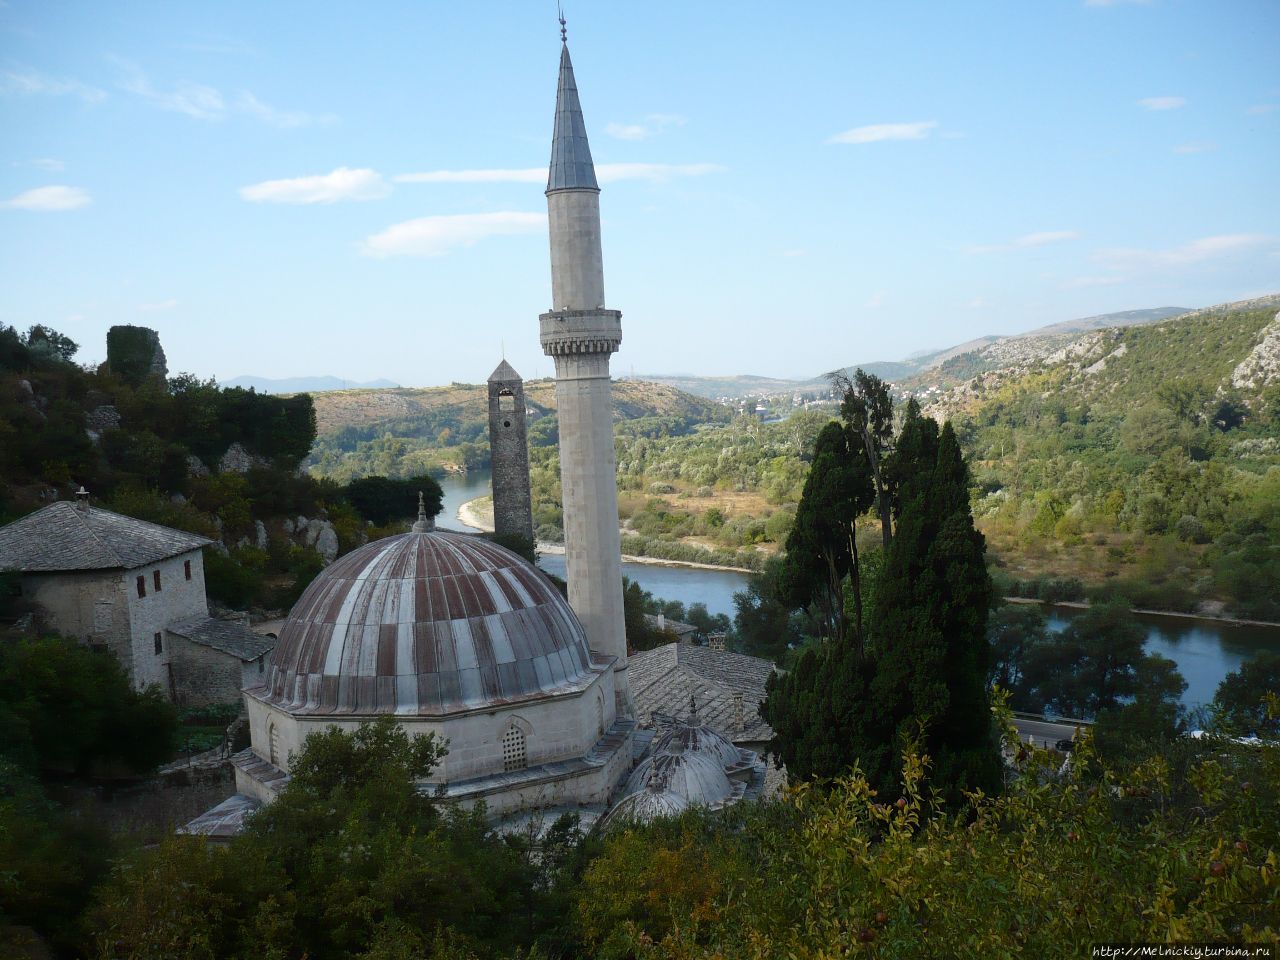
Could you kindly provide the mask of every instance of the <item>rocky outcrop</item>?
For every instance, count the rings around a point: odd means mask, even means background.
[[[219,462],[219,471],[244,474],[254,467],[268,466],[269,462],[264,458],[251,454],[238,442],[234,442],[228,448]]]
[[[1280,381],[1280,312],[1261,332],[1260,339],[1250,353],[1234,370],[1231,377],[1232,386],[1238,389],[1259,389],[1273,383]]]

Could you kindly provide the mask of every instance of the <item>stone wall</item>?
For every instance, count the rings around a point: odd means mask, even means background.
[[[529,766],[583,756],[615,720],[613,672],[606,670],[581,693],[487,710],[477,710],[442,720],[404,716],[399,718],[407,730],[416,735],[434,733],[442,740],[449,740],[449,751],[430,779],[434,782],[447,782],[499,772],[503,769],[502,737],[513,721],[526,732],[526,759]],[[247,690],[244,697],[249,718],[252,749],[259,757],[270,761],[271,727],[276,729],[277,765],[287,771],[289,755],[298,753],[305,736],[332,726],[355,731],[363,718],[295,717],[257,699],[262,688]]]
[[[199,644],[172,633],[165,633],[166,656],[173,674],[173,693],[175,702],[184,708],[237,703],[245,685],[259,683],[264,675],[263,658],[246,664],[229,653]]]
[[[489,423],[495,532],[500,536],[517,536],[533,542],[533,531],[527,435],[526,407],[522,381],[518,378],[488,382]]]
[[[124,578],[123,588],[129,611],[134,686],[140,689],[154,682],[168,695],[173,695],[170,673],[171,646],[164,631],[171,622],[191,616],[208,614],[201,551],[197,549],[154,564],[128,571]],[[143,577],[146,595],[139,598],[136,586],[138,577]],[[158,632],[162,638],[162,651],[157,655],[154,646],[154,637]],[[184,562],[191,561],[192,580],[185,579]],[[154,573],[160,571],[162,589],[155,591]]]

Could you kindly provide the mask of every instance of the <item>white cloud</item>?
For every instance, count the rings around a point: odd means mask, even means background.
[[[863,306],[868,309],[877,309],[884,305],[887,294],[883,291],[877,291],[871,295]]]
[[[241,91],[236,106],[239,112],[252,116],[270,125],[285,129],[297,128],[314,124],[326,124],[335,122],[336,117],[330,114],[315,116],[305,112],[280,110],[265,103],[248,91]]]
[[[66,165],[64,161],[51,158],[38,158],[30,161],[30,165],[52,172],[59,172],[65,169]]]
[[[673,126],[683,126],[686,122],[686,118],[672,114],[650,114],[642,121],[637,123],[625,124],[614,122],[607,124],[605,130],[607,134],[618,139],[633,141],[648,139]]]
[[[978,296],[971,299],[966,305],[971,309],[978,309],[985,308],[987,304],[986,298]]]
[[[98,103],[108,95],[104,91],[73,79],[51,77],[34,72],[23,72],[7,71],[0,78],[0,93],[31,95],[75,96],[87,103]]]
[[[542,232],[546,230],[546,214],[504,211],[491,213],[431,216],[398,223],[365,239],[364,250],[365,255],[381,258],[400,256],[435,257],[460,247],[471,246],[487,237]]]
[[[1173,148],[1173,152],[1180,154],[1192,154],[1212,151],[1217,149],[1217,143],[1210,141],[1193,141],[1177,145]]]
[[[1141,99],[1136,102],[1141,106],[1152,111],[1165,111],[1179,109],[1187,104],[1186,98],[1175,96],[1160,96]]]
[[[110,56],[106,58],[123,72],[121,88],[144,99],[162,110],[180,113],[195,119],[214,121],[222,120],[230,114],[248,116],[273,126],[288,129],[319,123],[329,123],[337,119],[331,115],[315,116],[306,112],[282,110],[264,102],[246,89],[230,100],[216,87],[181,80],[172,90],[157,89],[138,65],[119,57]]]
[[[781,256],[789,258],[801,257],[807,255],[807,250],[800,248],[783,250]]]
[[[178,306],[179,301],[175,298],[171,298],[165,300],[153,303],[145,303],[139,304],[138,309],[144,312],[161,312],[171,310]]]
[[[1248,108],[1247,112],[1252,115],[1265,115],[1280,109],[1280,104],[1268,103],[1254,105]]]
[[[243,187],[239,191],[242,198],[251,202],[306,204],[374,200],[387,196],[391,190],[380,174],[370,168],[354,169],[340,167],[328,174],[266,181]]]
[[[7,208],[35,211],[66,211],[83,207],[91,203],[91,198],[88,192],[81,188],[61,185],[53,185],[25,191],[0,205]]]
[[[1198,239],[1178,247],[1164,250],[1150,250],[1135,248],[1115,248],[1100,250],[1094,255],[1095,259],[1115,269],[1151,269],[1189,266],[1251,249],[1272,242],[1274,237],[1260,234],[1230,234],[1212,236]]]
[[[1079,235],[1078,231],[1068,230],[1045,231],[1026,234],[1006,243],[1000,244],[973,245],[966,248],[966,252],[973,254],[987,254],[1001,252],[1006,252],[1017,249],[1035,248],[1049,244],[1077,239]]]
[[[875,124],[853,128],[829,138],[828,143],[857,144],[896,140],[918,140],[927,138],[932,130],[938,126],[938,121],[918,121],[918,122]]]
[[[163,91],[155,88],[140,67],[131,62],[115,56],[108,56],[108,60],[120,69],[124,75],[119,85],[125,91],[141,97],[161,109],[204,120],[220,120],[226,115],[226,104],[222,94],[216,89],[210,86],[182,81],[173,90]]]
[[[1102,7],[1106,7],[1118,5],[1125,3],[1130,3],[1146,5],[1151,0],[1085,0],[1085,6]]]
[[[444,170],[396,175],[393,180],[400,183],[546,183],[547,167],[529,168],[516,168]],[[680,165],[643,163],[596,164],[596,173],[599,183],[609,183],[627,180],[646,180],[652,182],[661,182],[676,177],[696,176],[725,171],[726,167],[710,163]]]

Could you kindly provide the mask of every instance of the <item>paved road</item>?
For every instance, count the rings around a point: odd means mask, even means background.
[[[1015,718],[1014,723],[1023,742],[1027,742],[1030,736],[1036,746],[1046,747],[1053,747],[1060,739],[1072,739],[1076,729],[1073,725],[1034,720]]]

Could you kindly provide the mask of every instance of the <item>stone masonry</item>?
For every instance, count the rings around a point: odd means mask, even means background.
[[[504,359],[488,380],[489,429],[492,469],[492,485],[495,533],[501,536],[517,536],[533,542],[533,532],[525,402],[522,378]]]

